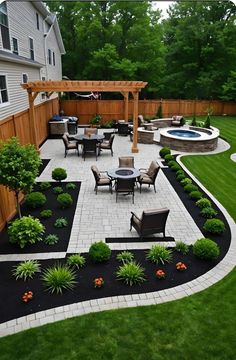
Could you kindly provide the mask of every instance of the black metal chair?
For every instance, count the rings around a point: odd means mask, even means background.
[[[98,143],[97,139],[83,139],[82,142],[82,155],[85,162],[85,158],[87,154],[95,154],[96,158],[96,162],[97,161],[98,151],[99,153]]]
[[[67,133],[64,133],[62,137],[63,142],[65,147],[65,152],[64,157],[66,157],[69,150],[76,150],[78,154],[79,157],[79,153],[78,144],[76,141],[70,141],[68,138]]]
[[[143,216],[139,217],[133,212],[131,212],[132,214],[130,221],[130,232],[132,229],[133,226],[141,238],[147,235],[149,235],[159,233],[163,233],[164,238],[165,236],[165,228],[168,215],[170,210],[166,208],[161,208],[163,209],[155,209],[143,211],[142,215]]]
[[[113,150],[112,148],[115,135],[116,134],[112,134],[109,140],[107,142],[106,140],[99,144],[100,151],[101,150],[110,150],[111,152],[112,157],[113,155]]]
[[[112,194],[112,180],[111,178],[107,176],[107,172],[103,171],[99,171],[97,167],[94,165],[90,167],[93,173],[95,180],[95,186],[94,190],[96,193],[97,196],[97,188],[101,186],[109,186],[109,189]]]
[[[67,124],[68,132],[70,135],[74,135],[77,134],[77,124],[76,120],[75,122],[70,121],[72,122],[68,121]]]
[[[116,195],[116,201],[117,203],[118,194],[128,195],[131,194],[132,196],[132,201],[134,205],[134,193],[135,179],[127,179],[117,178],[116,181],[115,185]]]
[[[118,131],[118,135],[125,136],[127,136],[130,132],[129,128],[129,124],[127,123],[119,123],[118,121],[117,127]]]

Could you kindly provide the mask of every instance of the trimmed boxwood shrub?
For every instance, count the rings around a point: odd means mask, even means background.
[[[62,187],[58,186],[57,186],[53,188],[53,192],[56,194],[60,194],[64,192],[63,191]]]
[[[76,189],[76,184],[72,183],[68,183],[67,185],[66,183],[66,189],[68,190],[72,190]]]
[[[175,164],[170,167],[172,171],[176,171],[174,172],[181,170],[181,166],[177,163]]]
[[[65,169],[61,168],[55,168],[52,172],[52,178],[57,181],[61,181],[67,178],[67,173]]]
[[[42,191],[46,190],[51,187],[51,183],[49,182],[48,182],[44,181],[46,182],[41,182],[39,186],[41,190]]]
[[[214,218],[212,219],[207,219],[203,226],[203,229],[208,232],[214,234],[222,234],[225,230],[225,226],[223,222],[219,219]]]
[[[179,182],[185,178],[185,174],[183,173],[179,173],[176,178],[178,180],[176,181],[180,181]],[[178,171],[177,170],[177,172],[178,172]]]
[[[192,184],[192,180],[189,178],[188,177],[184,178],[184,179],[180,181],[180,183],[183,187],[189,184]]]
[[[107,244],[102,241],[98,242],[96,242],[91,245],[89,249],[89,255],[92,261],[96,263],[104,262],[109,260],[111,256],[111,250]]]
[[[183,170],[181,169],[176,172],[176,176],[178,176],[180,174],[185,174]]]
[[[59,203],[61,207],[62,208],[66,208],[70,207],[73,202],[73,200],[70,194],[66,193],[62,193],[57,196],[57,200]]]
[[[176,164],[178,165],[178,163],[174,160],[172,160],[168,162],[168,167],[170,167]]]
[[[204,207],[200,212],[201,216],[206,217],[204,218],[210,219],[215,218],[217,215],[218,214],[216,210],[211,207]]]
[[[29,208],[33,208],[33,209],[41,207],[44,205],[47,199],[45,195],[43,193],[39,192],[32,192],[26,196],[25,203]]]
[[[171,154],[171,151],[169,147],[162,147],[164,148],[160,149],[159,153],[160,157],[164,158],[166,156],[164,155]]]
[[[14,220],[15,221],[11,222],[8,228],[9,241],[14,244],[18,244],[23,249],[26,245],[30,245],[42,240],[42,237],[45,231],[44,227],[41,223],[39,219],[31,217],[32,216],[23,216],[22,218]]]
[[[195,200],[195,201],[200,199],[203,195],[204,194],[199,191],[191,191],[193,192],[189,193],[189,197],[193,200]]]
[[[41,218],[42,218],[46,219],[51,217],[52,215],[52,210],[48,209],[44,209],[46,210],[42,210],[40,213]]]
[[[174,156],[170,154],[168,154],[164,156],[165,161],[168,163],[170,161],[174,160]]]
[[[191,193],[193,191],[198,191],[198,187],[192,184],[188,184],[184,186],[184,191],[188,193]]]
[[[212,203],[211,205],[211,201],[206,198],[202,197],[204,198],[199,199],[196,203],[197,206],[201,209],[206,208],[207,206],[207,208],[211,207]]]
[[[205,260],[211,260],[215,259],[219,256],[220,252],[219,246],[213,241],[207,238],[203,238],[198,240],[194,243],[192,250],[193,250],[193,254],[199,258]]]

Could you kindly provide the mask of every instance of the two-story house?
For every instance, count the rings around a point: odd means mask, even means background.
[[[38,80],[62,80],[61,56],[65,51],[58,23],[55,14],[50,13],[42,2],[29,1],[25,2],[13,1],[0,1],[0,120],[19,112],[28,108],[28,99],[25,91],[20,85],[21,83]],[[37,98],[35,104],[48,100],[46,94],[42,93]]]

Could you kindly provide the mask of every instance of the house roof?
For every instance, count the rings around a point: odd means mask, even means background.
[[[55,14],[48,11],[44,4],[40,1],[32,1],[33,6],[42,14],[45,19],[45,20],[49,25],[53,25],[54,27],[55,33],[60,51],[61,54],[65,54],[65,50],[61,34],[57,19]]]
[[[39,68],[43,67],[43,64],[42,64],[38,62],[22,56],[14,54],[14,53],[7,52],[3,50],[0,50],[0,60],[4,61],[8,61],[17,63],[25,65],[34,67]]]

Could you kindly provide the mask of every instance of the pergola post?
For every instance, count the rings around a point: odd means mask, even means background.
[[[138,140],[138,131],[137,133],[138,125],[138,102],[139,96],[138,92],[132,92],[133,97],[134,101],[133,108],[133,140],[132,149],[132,153],[138,153],[139,151],[137,144]]]
[[[124,118],[127,123],[128,121],[128,113],[129,97],[129,92],[121,92],[124,98]]]
[[[36,130],[35,120],[35,116],[34,101],[38,94],[37,92],[33,95],[31,90],[29,88],[28,92],[29,108],[29,115],[30,125],[29,123],[30,129],[31,139],[33,144],[34,144],[37,150],[39,149],[37,141]]]

